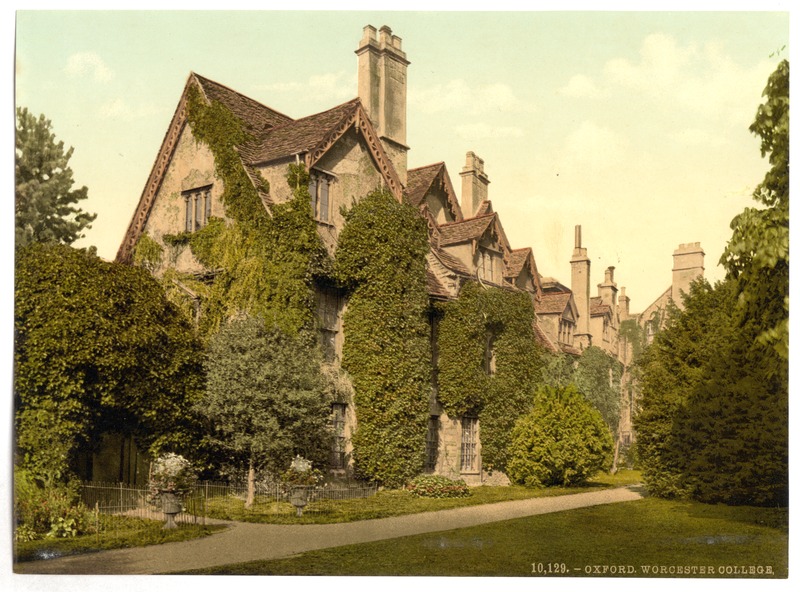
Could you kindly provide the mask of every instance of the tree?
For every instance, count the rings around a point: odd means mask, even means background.
[[[66,475],[79,450],[89,450],[104,432],[115,432],[134,437],[139,445],[153,453],[165,447],[180,450],[192,449],[190,408],[202,385],[202,350],[188,321],[167,301],[159,284],[142,269],[106,262],[87,252],[63,245],[34,243],[16,252],[14,383],[18,461],[41,481],[53,483]]]
[[[208,351],[206,394],[197,408],[209,423],[208,439],[248,472],[248,490],[246,508],[253,504],[256,471],[265,470],[276,473],[287,469],[293,456],[299,454],[318,464],[323,463],[330,448],[329,423],[331,398],[326,392],[317,349],[306,340],[288,335],[276,327],[268,327],[263,320],[252,317],[241,317],[227,322],[211,340]]]
[[[769,154],[770,169],[752,196],[766,208],[747,208],[730,222],[733,233],[720,261],[730,276],[738,281],[743,318],[760,317],[764,326],[757,339],[766,344],[771,344],[783,359],[788,359],[789,217],[789,63],[784,59],[770,77],[763,94],[767,99],[758,108],[755,120],[749,130],[760,137],[762,157]]]
[[[643,354],[640,410],[635,419],[638,453],[649,492],[662,497],[691,497],[704,502],[757,505],[784,504],[788,498],[788,372],[773,372],[782,360],[775,349],[757,341],[762,325],[758,317],[741,322],[738,304],[739,287],[730,279],[713,287],[704,281],[696,281],[684,299],[684,311],[673,309],[666,325]]]
[[[702,381],[703,372],[717,352],[713,341],[724,338],[722,330],[728,330],[728,323],[720,320],[721,316],[729,313],[722,290],[715,291],[704,279],[692,284],[689,294],[685,295],[683,312],[672,303],[669,308],[665,327],[655,335],[653,342],[644,350],[638,363],[641,373],[639,409],[633,419],[637,435],[637,457],[642,465],[643,477],[651,494],[662,497],[681,497],[687,495],[682,480],[686,458],[678,454],[673,431],[675,419],[681,407],[685,405],[689,393],[696,384]]]
[[[543,372],[543,383],[552,386],[564,387],[571,384],[599,411],[611,430],[615,433],[618,427],[621,399],[621,383],[623,368],[622,364],[597,346],[591,346],[582,352],[581,356],[577,358],[566,354],[551,354],[547,356],[547,364]]]
[[[97,214],[88,214],[74,205],[87,198],[88,188],[73,189],[73,173],[68,164],[73,152],[71,146],[65,153],[63,141],[56,142],[51,129],[51,122],[41,114],[38,119],[25,108],[17,108],[15,156],[15,229],[16,245],[23,246],[33,242],[71,244],[76,240],[83,237],[82,230],[90,227]]]
[[[542,387],[536,393],[533,409],[519,419],[512,430],[507,471],[509,478],[516,483],[531,487],[580,484],[597,472],[609,468],[612,461],[613,441],[611,433],[597,410],[593,408],[573,386],[563,387]]]

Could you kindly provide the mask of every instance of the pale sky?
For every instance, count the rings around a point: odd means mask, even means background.
[[[604,267],[615,264],[617,284],[627,287],[633,311],[642,310],[671,283],[672,252],[679,243],[701,241],[706,253],[706,276],[715,281],[724,275],[716,263],[730,235],[730,218],[753,203],[749,195],[768,167],[749,129],[768,77],[781,58],[789,56],[789,2],[647,2],[650,12],[610,12],[610,7],[636,8],[639,3],[603,2],[589,5],[595,12],[574,11],[576,2],[563,0],[557,6],[571,12],[302,12],[197,13],[185,12],[12,12],[16,9],[57,8],[57,2],[36,2],[4,9],[0,23],[6,70],[3,182],[10,192],[14,103],[51,119],[57,138],[75,149],[71,164],[77,183],[89,187],[89,199],[82,208],[99,214],[83,245],[96,245],[102,257],[114,258],[190,71],[197,72],[291,116],[300,118],[356,97],[356,49],[364,25],[389,25],[402,40],[409,59],[408,143],[410,167],[445,161],[458,193],[465,152],[472,150],[485,160],[490,197],[514,248],[532,246],[540,272],[569,283],[574,224],[581,224],[593,266],[592,285],[600,283]],[[11,346],[11,282],[3,282],[2,330]],[[86,578],[63,578],[58,583],[62,590],[87,590]],[[631,590],[642,583],[615,580],[591,584]],[[406,1],[405,8],[442,8],[441,1]],[[7,215],[3,247],[12,246],[13,215]],[[408,580],[380,579],[386,589],[407,589]],[[14,274],[10,248],[1,264],[4,277]],[[0,499],[9,500],[10,472],[0,482]],[[141,1],[135,8],[159,8],[182,3]],[[746,580],[725,582],[726,587],[745,591],[752,587]],[[0,551],[8,559],[10,534],[4,527]],[[508,10],[508,1],[498,0],[477,7]],[[508,581],[503,586],[529,590],[534,583]],[[10,387],[10,364],[2,364],[2,382]],[[668,589],[675,583],[650,581],[649,588]],[[10,458],[8,437],[0,445],[3,458]],[[33,590],[43,582],[31,576],[26,582]],[[572,584],[548,580],[554,590]],[[690,12],[654,12],[656,7]],[[168,583],[147,581],[156,590]],[[10,413],[10,401],[0,412]],[[476,7],[465,0],[459,6]]]
[[[591,259],[593,295],[606,267],[614,264],[617,285],[626,287],[634,313],[642,310],[671,284],[672,253],[679,243],[700,241],[706,253],[706,277],[715,281],[724,275],[717,262],[730,235],[730,218],[752,203],[750,195],[768,167],[749,128],[768,77],[781,58],[789,56],[789,12],[270,12],[63,12],[21,11],[16,14],[16,104],[51,119],[56,137],[75,149],[71,164],[78,185],[87,185],[90,197],[81,207],[99,216],[79,246],[95,245],[101,257],[114,258],[189,74],[192,70],[298,119],[356,97],[356,48],[365,25],[390,25],[408,55],[408,135],[410,168],[445,160],[457,193],[466,151],[472,150],[485,160],[490,197],[514,249],[531,245],[541,273],[569,284],[574,225],[580,224]]]

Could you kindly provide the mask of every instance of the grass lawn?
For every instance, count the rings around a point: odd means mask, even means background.
[[[209,517],[220,519],[247,522],[282,524],[315,524],[336,523],[381,518],[513,500],[564,495],[634,484],[641,482],[641,472],[632,470],[623,470],[613,475],[602,473],[580,487],[556,487],[536,489],[519,486],[497,487],[473,487],[469,497],[444,499],[418,498],[403,490],[384,490],[369,498],[333,501],[322,501],[309,504],[302,517],[297,517],[294,509],[288,502],[256,501],[251,509],[245,509],[243,500],[230,497],[212,498],[208,500],[207,511]]]
[[[527,576],[728,577],[786,578],[788,574],[788,509],[722,506],[647,498],[638,501],[586,508],[449,531],[316,551],[285,559],[232,565],[192,573],[224,574],[305,575]]]
[[[181,525],[175,530],[164,530],[162,521],[117,516],[108,518],[114,521],[105,525],[108,530],[100,535],[88,534],[67,538],[50,538],[14,543],[14,561],[20,562],[52,558],[118,548],[136,547],[189,540],[209,535],[227,527],[223,525]]]

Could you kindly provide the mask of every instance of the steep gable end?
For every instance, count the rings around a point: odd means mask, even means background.
[[[447,208],[454,221],[463,221],[463,215],[450,178],[444,163],[440,162],[434,164],[409,170],[405,196],[406,201],[412,205],[419,207],[423,205],[430,194],[438,190],[444,194],[445,202],[441,204],[443,208]]]

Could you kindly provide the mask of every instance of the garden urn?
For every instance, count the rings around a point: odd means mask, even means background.
[[[164,529],[173,529],[177,528],[177,524],[175,522],[175,516],[180,513],[182,508],[178,494],[173,491],[161,491],[162,509],[165,516],[165,522]]]
[[[294,486],[290,493],[290,502],[295,508],[298,516],[302,516],[303,508],[307,505],[308,497],[308,487],[304,486]]]

